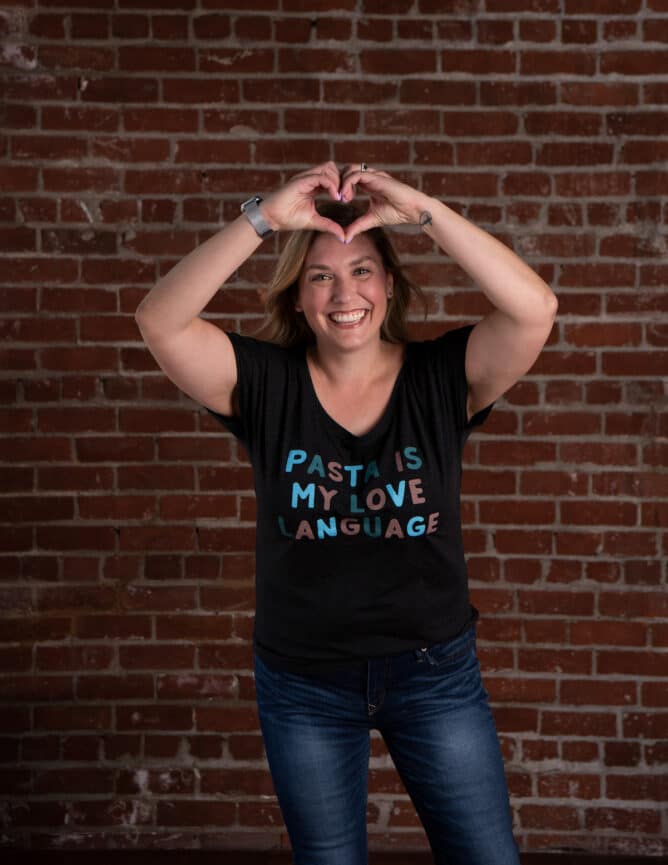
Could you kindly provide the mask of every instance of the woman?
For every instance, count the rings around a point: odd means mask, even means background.
[[[485,421],[494,401],[532,366],[551,331],[558,303],[548,286],[509,249],[435,199],[367,165],[348,165],[341,173],[331,161],[298,174],[269,198],[245,201],[242,215],[181,261],[153,289],[137,310],[137,321],[148,346],[167,375],[244,442],[253,463],[257,496],[256,607],[254,659],[259,716],[269,765],[297,865],[361,865],[367,861],[366,805],[370,729],[379,729],[426,830],[436,863],[475,865],[512,865],[519,862],[496,730],[481,681],[475,646],[476,610],[469,603],[459,510],[462,447],[473,428]],[[453,329],[434,341],[410,342],[405,331],[411,294],[420,292],[405,276],[383,226],[415,223],[468,272],[496,308],[474,326]],[[226,333],[198,316],[218,289],[272,231],[291,231],[267,299],[266,341]],[[357,190],[370,196],[366,212],[351,204]],[[325,192],[332,201],[316,205],[316,196]]]

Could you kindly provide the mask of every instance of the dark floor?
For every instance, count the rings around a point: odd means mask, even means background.
[[[85,865],[171,865],[292,865],[290,852],[258,852],[221,850],[211,851],[186,850],[180,851],[143,851],[139,850],[89,851],[22,851],[0,850],[1,865]],[[521,865],[667,865],[665,857],[592,856],[579,853],[526,853],[521,856]],[[369,854],[369,865],[434,865],[429,853],[373,853]]]

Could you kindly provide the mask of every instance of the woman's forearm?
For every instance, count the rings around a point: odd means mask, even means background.
[[[167,336],[180,331],[199,315],[222,285],[247,259],[263,242],[243,214],[204,242],[176,264],[165,276],[161,278],[141,302],[134,315],[142,331]]]
[[[556,297],[548,285],[525,263],[511,250],[491,235],[467,220],[435,198],[426,198],[421,205],[421,213],[429,212],[432,221],[423,225],[423,230],[468,273],[496,308],[518,322],[531,323],[542,321],[554,315],[557,303]],[[423,215],[421,220],[423,224],[427,218]]]

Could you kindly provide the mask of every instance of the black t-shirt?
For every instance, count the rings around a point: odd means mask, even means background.
[[[352,435],[325,412],[314,391],[303,348],[287,349],[229,332],[238,366],[239,416],[227,417],[208,410],[245,444],[253,466],[257,504],[255,652],[271,667],[309,673],[433,644],[455,637],[478,617],[469,600],[460,518],[461,451],[470,431],[486,419],[492,404],[466,421],[465,349],[473,324],[449,331],[435,340],[408,343],[404,361],[386,410],[372,430],[361,436]]]

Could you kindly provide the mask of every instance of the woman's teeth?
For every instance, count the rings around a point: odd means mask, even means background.
[[[366,313],[366,310],[358,310],[351,312],[339,312],[330,314],[329,316],[334,322],[344,324],[351,323],[355,323],[361,320]]]

